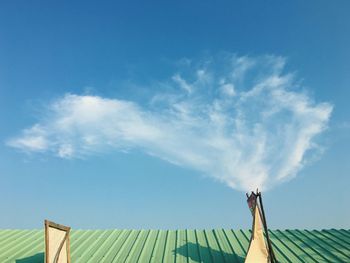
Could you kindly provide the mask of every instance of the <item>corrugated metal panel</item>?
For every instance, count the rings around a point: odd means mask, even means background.
[[[71,254],[73,263],[114,262],[157,262],[193,263],[198,262],[210,263],[223,262],[243,262],[246,254],[250,236],[250,231],[236,230],[238,231],[218,229],[218,230],[96,230],[72,230],[71,235]],[[270,231],[272,243],[277,257],[280,262],[350,262],[350,230],[332,230],[319,231],[297,230],[288,230],[282,231],[278,230]],[[0,262],[33,263],[44,262],[44,230],[0,230]]]

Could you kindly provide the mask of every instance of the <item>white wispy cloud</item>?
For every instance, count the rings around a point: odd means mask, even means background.
[[[175,74],[172,78],[174,82],[175,82],[183,89],[189,93],[191,93],[193,88],[192,87],[191,85],[187,83],[185,79],[182,78],[179,74]]]
[[[307,161],[305,153],[312,153],[317,147],[314,137],[326,129],[332,110],[332,105],[328,103],[316,103],[296,85],[293,74],[283,73],[285,58],[271,56],[255,57],[240,57],[230,54],[208,59],[203,63],[191,61],[191,72],[181,72],[181,68],[171,77],[171,81],[164,81],[163,86],[171,86],[165,91],[157,90],[147,106],[142,106],[132,101],[88,95],[66,94],[48,106],[44,119],[7,141],[8,145],[27,152],[50,153],[62,158],[83,158],[105,152],[138,149],[148,154],[178,165],[199,171],[224,183],[233,188],[242,190],[267,189],[295,176]]]

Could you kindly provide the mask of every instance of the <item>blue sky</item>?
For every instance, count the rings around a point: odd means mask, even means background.
[[[350,78],[350,34],[349,2],[340,0],[335,4],[328,1],[271,1],[267,4],[257,1],[179,1],[175,3],[131,1],[117,3],[84,1],[54,3],[35,1],[13,1],[0,4],[0,189],[1,228],[40,228],[46,218],[77,228],[250,228],[252,219],[245,201],[244,192],[257,186],[265,190],[264,197],[270,228],[349,228],[350,213],[345,196],[349,184],[350,110],[348,106]]]

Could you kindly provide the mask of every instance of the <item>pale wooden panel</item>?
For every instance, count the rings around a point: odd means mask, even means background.
[[[49,246],[48,250],[49,254],[48,262],[50,263],[54,263],[54,259],[57,252],[62,241],[63,241],[66,234],[66,231],[60,230],[49,226],[48,229],[48,236]],[[68,262],[67,257],[67,241],[65,241],[61,250],[57,263],[66,263]]]
[[[262,223],[258,207],[256,207],[255,210],[254,217],[254,221],[252,237],[249,248],[246,258],[245,263],[265,263],[269,262],[267,249],[264,237]]]

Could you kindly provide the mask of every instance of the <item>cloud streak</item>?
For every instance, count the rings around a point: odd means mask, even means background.
[[[317,148],[315,137],[326,129],[332,110],[332,105],[328,103],[316,103],[298,85],[293,74],[284,73],[285,58],[273,56],[251,57],[240,57],[230,54],[225,54],[196,63],[192,62],[182,68],[160,86],[167,88],[157,90],[145,107],[133,101],[87,95],[66,94],[49,105],[44,118],[40,121],[6,142],[10,146],[26,152],[50,153],[61,158],[83,158],[105,152],[139,150],[177,165],[193,169],[218,180],[233,188],[246,191],[258,188],[266,190],[295,176],[307,161],[306,154],[315,152]]]

